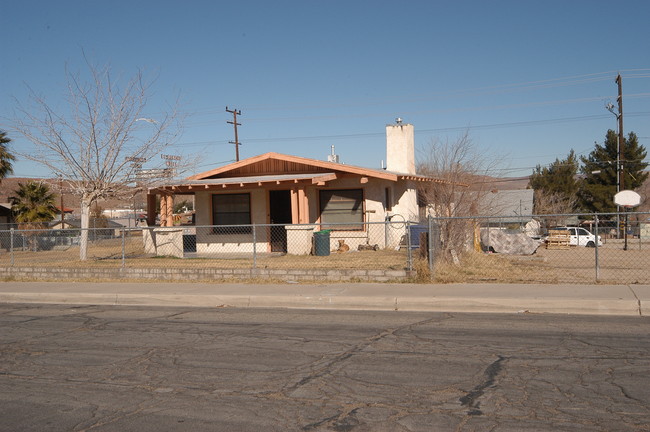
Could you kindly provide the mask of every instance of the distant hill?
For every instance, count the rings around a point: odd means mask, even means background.
[[[529,181],[529,177],[501,177],[479,176],[471,186],[473,189],[492,190],[494,189],[499,190],[517,190],[526,189]]]
[[[14,191],[18,189],[20,183],[24,184],[32,180],[38,181],[43,179],[19,178],[4,178],[0,184],[0,202],[5,203],[9,202],[9,197],[14,195]]]
[[[0,185],[0,203],[9,203],[9,197],[14,195],[20,184],[25,184],[31,181],[41,181],[49,185],[52,191],[56,196],[56,205],[59,206],[60,202],[61,187],[58,179],[26,178],[11,177],[3,179]],[[63,188],[63,204],[66,209],[72,209],[74,214],[80,214],[80,204],[78,196],[73,195],[70,189],[64,183]],[[101,200],[98,205],[104,209],[128,208],[132,208],[134,201],[126,201],[115,199]],[[138,207],[143,206],[146,200],[138,194]]]

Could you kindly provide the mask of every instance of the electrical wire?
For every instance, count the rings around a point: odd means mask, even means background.
[[[323,104],[297,105],[251,105],[246,107],[246,111],[278,111],[320,109],[338,109],[345,108],[390,105],[398,103],[407,103],[420,102],[445,98],[462,97],[506,93],[515,90],[524,90],[561,87],[605,81],[610,81],[617,73],[650,71],[650,69],[629,69],[617,71],[611,71],[540,80],[517,83],[504,84],[466,89],[462,89],[448,92],[434,93],[426,96],[410,97],[395,99],[374,99],[356,100]],[[195,115],[223,113],[223,108],[207,107],[194,111]],[[650,73],[642,74],[626,75],[625,78],[645,78],[650,77]]]

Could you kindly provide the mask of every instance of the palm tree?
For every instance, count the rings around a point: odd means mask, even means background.
[[[7,144],[12,141],[7,137],[5,132],[0,130],[0,182],[9,174],[13,173],[12,162],[16,159],[7,149]]]
[[[55,196],[48,186],[41,182],[30,181],[26,184],[18,183],[18,189],[14,191],[15,196],[9,197],[15,217],[16,222],[33,226],[37,225],[42,227],[43,223],[48,222],[54,219],[57,212],[55,205]]]

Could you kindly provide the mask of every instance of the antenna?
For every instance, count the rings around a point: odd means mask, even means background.
[[[339,155],[336,155],[335,152],[335,146],[333,145],[331,145],[331,153],[332,154],[328,155],[328,162],[340,163],[339,162]]]

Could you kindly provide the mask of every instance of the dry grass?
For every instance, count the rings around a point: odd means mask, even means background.
[[[443,283],[567,283],[589,284],[593,283],[632,284],[650,284],[650,249],[632,250],[623,251],[618,247],[599,247],[599,278],[596,280],[595,257],[595,248],[572,248],[565,250],[548,250],[540,247],[535,255],[525,257],[496,254],[487,254],[471,251],[460,256],[460,265],[442,262],[436,262],[434,282]]]
[[[622,251],[622,245],[608,244],[599,249],[600,274],[597,281],[595,267],[595,249],[582,247],[563,250],[549,250],[541,248],[532,256],[524,257],[468,252],[460,256],[460,265],[441,262],[436,262],[434,278],[430,277],[427,261],[419,259],[413,261],[417,275],[408,282],[425,283],[431,282],[442,283],[634,283],[650,284],[650,245],[635,245],[626,251]],[[144,252],[141,239],[132,239],[125,243],[126,258],[124,262],[125,267],[150,269],[161,268],[190,269],[194,268],[247,269],[255,267],[261,269],[328,269],[401,270],[407,267],[407,252],[403,250],[354,251],[326,256],[259,254],[254,263],[252,255],[217,255],[208,257],[182,258],[147,256]],[[122,267],[122,239],[112,239],[90,244],[88,260],[79,261],[79,247],[71,247],[65,250],[37,251],[14,251],[12,264],[17,267],[56,267],[117,268]],[[8,252],[0,252],[0,266],[10,266],[12,258]]]
[[[407,251],[397,251],[389,249],[376,251],[352,251],[339,254],[333,252],[330,256],[259,254],[254,262],[251,254],[220,254],[190,258],[158,257],[145,254],[141,242],[131,242],[125,243],[125,268],[252,268],[254,263],[256,268],[271,269],[386,269],[403,270],[407,265]],[[89,245],[88,260],[80,261],[78,247],[71,247],[66,250],[34,251],[14,251],[13,256],[14,267],[56,267],[69,268],[82,266],[88,268],[113,268],[122,266],[122,246],[121,239],[111,239]],[[12,259],[9,253],[2,253],[0,257],[0,265],[9,266]]]
[[[460,256],[460,264],[441,262],[436,263],[434,281],[440,283],[460,283],[475,282],[508,283],[535,282],[548,282],[547,268],[541,260],[531,259],[521,260],[498,254],[486,254],[470,251]],[[540,280],[535,275],[543,276],[544,281]]]

